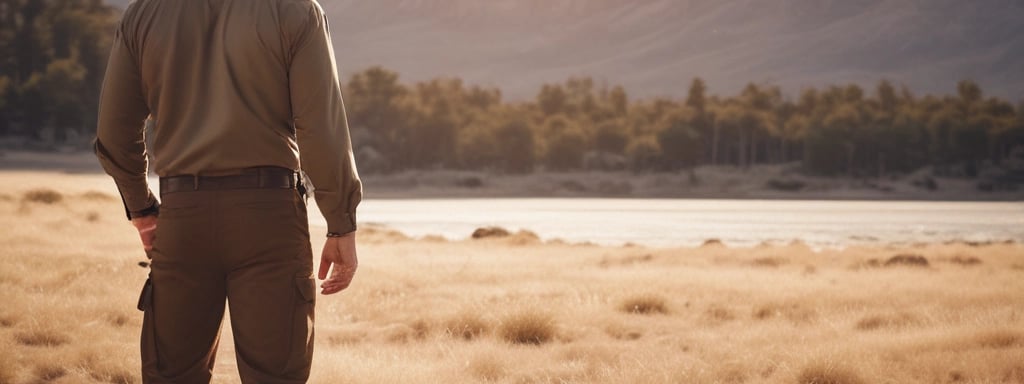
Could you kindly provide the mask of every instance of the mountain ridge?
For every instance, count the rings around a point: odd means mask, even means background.
[[[376,64],[397,71],[404,81],[421,81],[436,77],[459,77],[469,83],[499,87],[509,99],[532,98],[542,83],[560,82],[571,76],[593,76],[597,81],[623,85],[633,96],[685,96],[691,78],[701,76],[714,94],[735,94],[748,82],[780,85],[788,95],[804,87],[854,83],[870,88],[883,78],[904,85],[918,93],[953,93],[958,79],[975,79],[988,94],[1019,102],[1024,94],[1024,3],[1012,0],[985,0],[974,2],[947,0],[780,0],[776,1],[646,0],[626,2],[611,0],[375,0],[321,0],[330,20],[338,60],[343,77]],[[112,3],[123,7],[127,1],[119,0]]]

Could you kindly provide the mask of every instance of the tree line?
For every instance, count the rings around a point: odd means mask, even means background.
[[[587,77],[573,77],[561,83],[543,85],[530,100],[505,100],[499,89],[465,84],[457,78],[440,78],[412,84],[401,82],[398,73],[376,66],[354,74],[342,84],[360,170],[371,173],[418,169],[460,169],[510,173],[587,170],[678,171],[701,165],[729,165],[746,168],[756,164],[799,163],[811,174],[875,177],[912,171],[930,165],[937,174],[973,176],[984,166],[1002,165],[1024,152],[1024,105],[986,96],[974,81],[960,81],[951,95],[922,95],[884,80],[868,91],[855,84],[803,89],[798,95],[784,95],[778,86],[751,83],[736,95],[725,97],[710,94],[701,78],[680,82],[685,97],[631,99],[623,87],[600,84]],[[112,37],[120,11],[97,0],[0,0],[0,137],[28,137],[34,142],[57,143],[86,140],[94,134],[99,90]]]
[[[879,177],[932,166],[939,175],[975,176],[982,165],[999,165],[1024,150],[1024,104],[1016,106],[999,98],[986,98],[978,84],[968,80],[958,82],[955,94],[919,96],[884,79],[870,92],[855,84],[804,89],[796,98],[786,97],[777,86],[750,83],[737,95],[725,98],[709,94],[704,80],[693,78],[683,99],[661,98],[631,100],[623,86],[598,85],[592,78],[576,77],[559,84],[544,84],[531,101],[503,101],[500,89],[466,86],[457,78],[439,79],[408,85],[399,82],[399,74],[377,66],[353,75],[344,86],[349,117],[361,166],[373,171],[444,168],[520,173],[541,169],[552,171],[597,170],[678,171],[701,165],[729,165],[745,168],[755,164],[800,163],[810,174]]]

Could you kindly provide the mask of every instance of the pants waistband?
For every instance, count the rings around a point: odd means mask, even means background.
[[[280,167],[255,167],[239,170],[239,174],[216,176],[184,175],[159,178],[161,195],[171,193],[189,191],[214,190],[249,189],[299,189],[301,185],[300,176],[297,171]]]

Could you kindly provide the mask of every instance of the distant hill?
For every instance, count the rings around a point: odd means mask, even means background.
[[[882,77],[907,85],[917,93],[953,93],[957,79],[974,78],[988,93],[1018,102],[1024,95],[1024,3],[1019,0],[739,0],[733,1],[701,0],[321,0],[329,15],[339,60],[344,76],[376,64],[398,71],[406,82],[441,76],[458,76],[471,83],[499,86],[509,98],[530,98],[544,82],[559,82],[573,75],[588,75],[611,84],[623,84],[633,96],[684,96],[690,80],[697,75],[707,80],[712,94],[733,94],[749,81],[781,85],[790,94],[803,87],[855,82],[872,88]]]

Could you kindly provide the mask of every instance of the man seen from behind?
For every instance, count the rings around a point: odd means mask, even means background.
[[[312,359],[315,283],[301,169],[314,187],[313,195],[329,227],[318,272],[322,294],[334,294],[348,287],[356,270],[356,208],[363,195],[353,156],[327,19],[316,0],[137,0],[129,4],[116,31],[102,91],[95,148],[99,161],[118,187],[129,219],[136,227],[151,261],[150,277],[139,303],[144,315],[141,343],[143,383],[208,383],[211,378],[226,301],[229,306],[239,374],[243,383],[306,383]],[[152,169],[159,177],[159,200],[147,180],[149,164],[147,153],[152,155]],[[146,138],[146,119],[152,121],[152,137]]]

